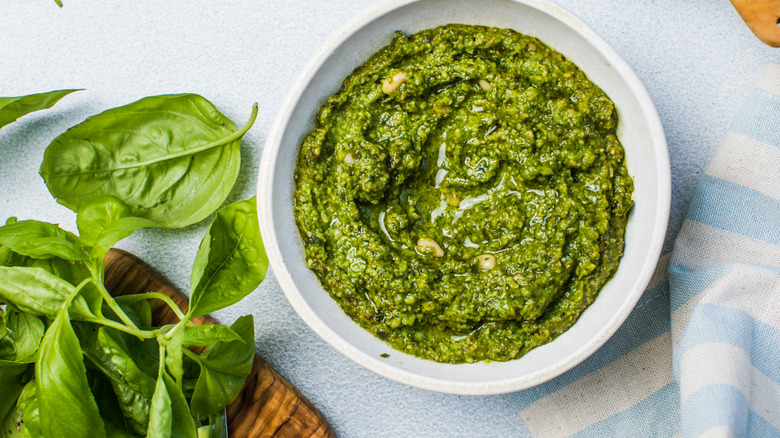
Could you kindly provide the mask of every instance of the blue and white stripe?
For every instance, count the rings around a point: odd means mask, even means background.
[[[648,289],[624,325],[597,353],[569,372],[541,386],[510,395],[532,435],[542,437],[626,437],[630,436],[685,437],[780,437],[780,65],[770,65],[761,76],[756,87],[702,177],[671,255],[664,256]]]

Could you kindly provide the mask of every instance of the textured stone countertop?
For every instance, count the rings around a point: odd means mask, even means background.
[[[240,126],[247,118],[253,101],[260,103],[260,117],[244,140],[241,174],[230,200],[253,197],[257,169],[266,136],[279,104],[306,61],[331,33],[374,1],[364,0],[237,0],[229,1],[187,0],[151,1],[65,0],[62,10],[51,0],[4,0],[0,6],[0,96],[13,96],[64,88],[86,88],[62,101],[52,110],[35,113],[0,131],[0,218],[15,216],[59,223],[66,229],[75,230],[75,214],[54,202],[37,173],[45,147],[55,136],[92,114],[154,94],[191,92],[203,95]],[[753,36],[727,0],[693,1],[661,0],[555,0],[588,23],[627,60],[645,84],[658,109],[669,143],[673,180],[673,195],[669,237],[678,231],[694,185],[760,68],[766,63],[780,60],[780,49],[770,49]],[[522,436],[527,433],[507,397],[468,397],[437,394],[393,383],[356,365],[321,340],[296,316],[271,274],[260,288],[239,304],[215,315],[227,324],[245,312],[255,314],[258,352],[322,411],[339,437]],[[200,224],[176,231],[142,231],[118,245],[145,259],[180,287],[187,290],[191,265],[206,224]]]

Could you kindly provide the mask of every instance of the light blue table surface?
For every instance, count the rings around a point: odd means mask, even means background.
[[[227,1],[187,0],[66,0],[62,10],[51,0],[4,0],[0,4],[0,96],[12,96],[63,88],[86,88],[48,111],[36,113],[0,130],[0,218],[15,216],[59,223],[65,228],[75,230],[75,215],[52,199],[37,172],[46,146],[55,136],[93,114],[149,95],[184,92],[201,93],[239,125],[247,119],[253,101],[260,103],[260,117],[244,139],[241,174],[231,200],[253,197],[258,166],[266,136],[279,104],[306,61],[331,33],[374,1],[238,0]],[[761,66],[771,61],[780,61],[780,50],[766,47],[750,33],[728,0],[556,0],[599,32],[634,68],[656,104],[667,135],[672,166],[673,192],[669,237],[679,230],[695,181],[718,144]],[[295,314],[271,274],[260,288],[239,304],[216,315],[227,324],[246,312],[255,314],[258,352],[322,411],[339,437],[524,436],[526,432],[515,409],[504,396],[468,397],[437,394],[393,383],[356,365],[319,339]],[[182,289],[187,289],[191,264],[206,225],[201,224],[177,231],[143,231],[118,245],[144,258]]]

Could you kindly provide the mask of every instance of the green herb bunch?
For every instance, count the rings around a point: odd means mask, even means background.
[[[249,122],[240,130],[203,97],[189,94],[150,97],[91,117],[57,137],[46,150],[40,172],[56,200],[76,212],[78,235],[46,222],[10,218],[0,230],[0,308],[0,414],[3,426],[0,436],[19,434],[30,437],[103,437],[107,436],[194,437],[204,433],[211,418],[237,397],[251,369],[255,349],[253,316],[241,316],[232,326],[194,326],[190,319],[230,306],[257,288],[266,274],[267,262],[258,227],[255,199],[240,201],[218,210],[198,250],[192,270],[189,310],[184,314],[168,296],[156,292],[112,297],[104,286],[104,257],[111,247],[140,228],[179,228],[201,221],[222,206],[236,180],[240,159],[240,139],[257,117],[256,103]],[[75,89],[11,98],[0,98],[0,128],[29,112],[50,107]],[[152,304],[159,299],[179,315],[180,322],[156,328],[151,322]]]

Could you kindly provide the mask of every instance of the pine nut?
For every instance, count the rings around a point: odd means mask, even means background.
[[[421,251],[428,248],[432,248],[432,255],[439,258],[444,256],[444,252],[437,242],[430,238],[426,237],[422,237],[418,239],[417,245],[417,249]]]
[[[382,91],[387,94],[391,93],[401,86],[407,76],[407,72],[400,71],[394,75],[390,79],[389,77],[382,82]]]
[[[357,161],[357,157],[351,152],[348,152],[344,157],[343,162],[348,165],[352,165]]]
[[[488,253],[477,256],[477,262],[479,270],[487,271],[493,269],[496,265],[496,261],[495,257],[491,254],[486,254]]]

